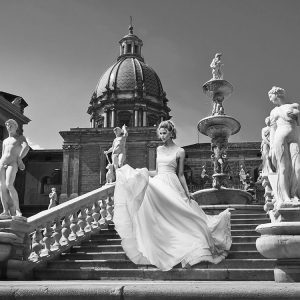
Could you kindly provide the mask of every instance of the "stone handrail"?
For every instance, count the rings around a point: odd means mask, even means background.
[[[21,279],[30,278],[32,269],[47,262],[47,261],[56,257],[62,252],[68,249],[86,239],[93,233],[105,228],[112,222],[113,214],[113,202],[114,184],[110,184],[75,198],[50,209],[41,212],[28,218],[26,222],[19,220],[10,220],[0,221],[0,265],[2,278],[17,279]]]

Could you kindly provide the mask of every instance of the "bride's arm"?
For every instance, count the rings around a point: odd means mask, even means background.
[[[153,177],[157,175],[157,163],[156,165],[156,170],[149,170],[148,173],[150,177]],[[156,150],[157,153],[158,151],[159,146]]]
[[[184,174],[184,165],[185,153],[184,149],[180,149],[178,152],[179,160],[178,167],[179,165],[178,172],[178,177],[181,184],[186,194],[189,199],[193,198],[193,197],[190,193],[188,189],[188,188]]]
[[[157,175],[157,163],[156,165],[156,170],[148,170],[148,173],[150,177],[153,177]]]

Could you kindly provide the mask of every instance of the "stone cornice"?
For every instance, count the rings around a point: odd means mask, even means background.
[[[19,119],[15,121],[19,121],[23,124],[28,124],[31,120],[21,113],[20,112],[16,106],[8,101],[1,97],[0,98],[0,105],[1,109],[5,110],[6,111],[10,114],[14,116],[14,118]]]

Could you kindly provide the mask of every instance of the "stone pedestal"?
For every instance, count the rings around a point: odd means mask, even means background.
[[[28,263],[26,259],[28,256],[30,247],[28,238],[27,233],[29,226],[27,222],[20,220],[11,220],[0,220],[0,263],[1,267],[0,276],[1,279],[24,279],[26,275],[26,271]]]
[[[264,257],[268,258],[277,259],[277,263],[274,272],[275,282],[300,282],[300,222],[279,222],[277,223],[272,223],[259,225],[255,230],[262,235],[256,241],[256,248]]]

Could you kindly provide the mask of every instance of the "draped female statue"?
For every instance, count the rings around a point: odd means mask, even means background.
[[[273,87],[268,93],[270,101],[277,106],[270,112],[270,148],[269,155],[271,160],[272,168],[278,174],[276,204],[277,208],[292,204],[300,205],[300,159],[299,150],[300,144],[299,127],[300,123],[299,116],[299,103],[291,103],[287,99],[285,90],[279,87]]]

